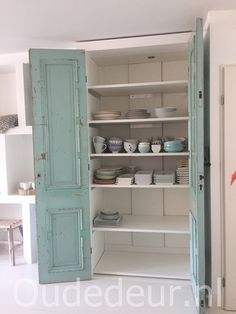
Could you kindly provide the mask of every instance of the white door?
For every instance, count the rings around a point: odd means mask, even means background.
[[[233,180],[236,169],[236,65],[231,65],[224,68],[224,91],[225,99],[224,104],[223,127],[223,181],[222,179],[224,193],[223,194],[224,198],[223,202],[224,218],[224,248],[225,254],[224,258],[225,278],[225,310],[236,310],[236,273],[235,269],[236,261],[236,248],[235,244],[236,240],[236,181]]]

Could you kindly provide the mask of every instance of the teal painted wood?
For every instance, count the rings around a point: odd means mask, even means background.
[[[205,251],[206,257],[205,255],[206,261],[206,284],[211,288],[211,269],[212,271],[211,264],[212,264],[211,259],[211,198],[211,188],[210,190],[211,183],[210,179],[211,175],[211,170],[210,165],[211,167],[210,144],[210,30],[208,29],[204,37],[204,137],[205,159],[205,219]]]
[[[39,279],[41,283],[48,283],[91,279],[91,269],[89,199],[88,152],[88,131],[86,103],[85,58],[84,51],[70,50],[33,50],[29,51],[32,70],[33,102],[33,130],[37,217],[38,246],[39,268]]]
[[[193,36],[193,38],[189,48],[189,114],[190,118],[189,127],[189,139],[190,157],[189,161],[190,167],[190,226],[191,230],[190,243],[190,252],[191,268],[192,286],[194,294],[196,298],[199,313],[203,314],[205,311],[205,232],[205,218],[204,195],[204,93],[203,70],[203,37],[202,20],[197,18],[196,32]]]

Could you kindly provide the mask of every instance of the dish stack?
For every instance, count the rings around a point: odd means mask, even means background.
[[[179,140],[175,140],[171,141],[168,141],[164,142],[164,151],[167,152],[182,152],[184,149],[184,145],[183,141]]]
[[[120,111],[110,110],[101,110],[103,111],[98,111],[92,114],[94,119],[97,120],[110,120],[119,119],[121,117],[121,113]]]
[[[152,181],[153,171],[139,171],[135,173],[135,183],[138,185],[148,185],[152,184]]]
[[[132,119],[143,119],[148,118],[150,117],[150,113],[148,113],[146,109],[130,109],[132,110],[128,110],[128,111],[125,116],[127,117],[125,118]]]
[[[188,161],[186,160],[181,160],[177,162],[177,168],[176,172],[177,178],[177,183],[182,184],[189,184],[189,170]]]
[[[102,168],[95,170],[94,175],[94,183],[97,184],[114,184],[116,181],[116,177],[121,174],[124,170],[124,168],[122,167],[115,167],[113,168]]]
[[[175,172],[171,171],[155,171],[153,177],[153,181],[155,185],[168,184],[170,185],[175,184]]]
[[[118,176],[116,180],[116,184],[119,185],[129,185],[133,184],[134,180],[134,175],[132,174],[125,174]]]
[[[171,117],[175,116],[176,111],[176,107],[161,107],[159,108],[155,108],[154,112],[156,117],[160,118]]]
[[[94,226],[117,226],[121,223],[122,219],[122,217],[119,213],[118,211],[114,211],[108,212],[100,211],[100,213],[95,217],[93,222]]]

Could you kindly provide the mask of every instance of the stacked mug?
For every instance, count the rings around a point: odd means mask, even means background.
[[[106,150],[107,146],[107,144],[105,144],[106,139],[100,136],[94,136],[93,139],[93,143],[95,150],[96,153],[98,154],[102,153]]]

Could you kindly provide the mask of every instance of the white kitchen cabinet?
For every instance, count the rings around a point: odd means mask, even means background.
[[[99,210],[118,210],[123,216],[123,221],[119,227],[92,227],[92,256],[94,272],[100,274],[127,275],[179,279],[190,279],[189,242],[189,186],[176,184],[171,186],[159,185],[142,186],[134,185],[125,186],[109,185],[101,185],[93,183],[93,172],[100,167],[118,165],[134,165],[139,167],[143,170],[177,170],[177,161],[181,159],[188,160],[188,152],[172,153],[128,153],[124,152],[116,154],[109,153],[95,154],[91,138],[95,135],[100,135],[108,138],[113,136],[138,139],[164,136],[183,137],[188,137],[188,106],[187,89],[188,85],[187,56],[189,34],[157,36],[151,45],[145,38],[140,39],[139,46],[132,47],[134,40],[130,40],[129,46],[122,47],[122,40],[117,40],[112,49],[100,49],[102,44],[86,47],[87,62],[88,114],[90,150],[90,203],[91,223]],[[123,116],[117,120],[94,120],[91,113],[101,110],[120,110]],[[154,114],[154,108],[164,106],[177,106],[176,117],[166,118],[156,118]],[[124,119],[127,110],[136,108],[145,108],[151,113],[150,119]]]

